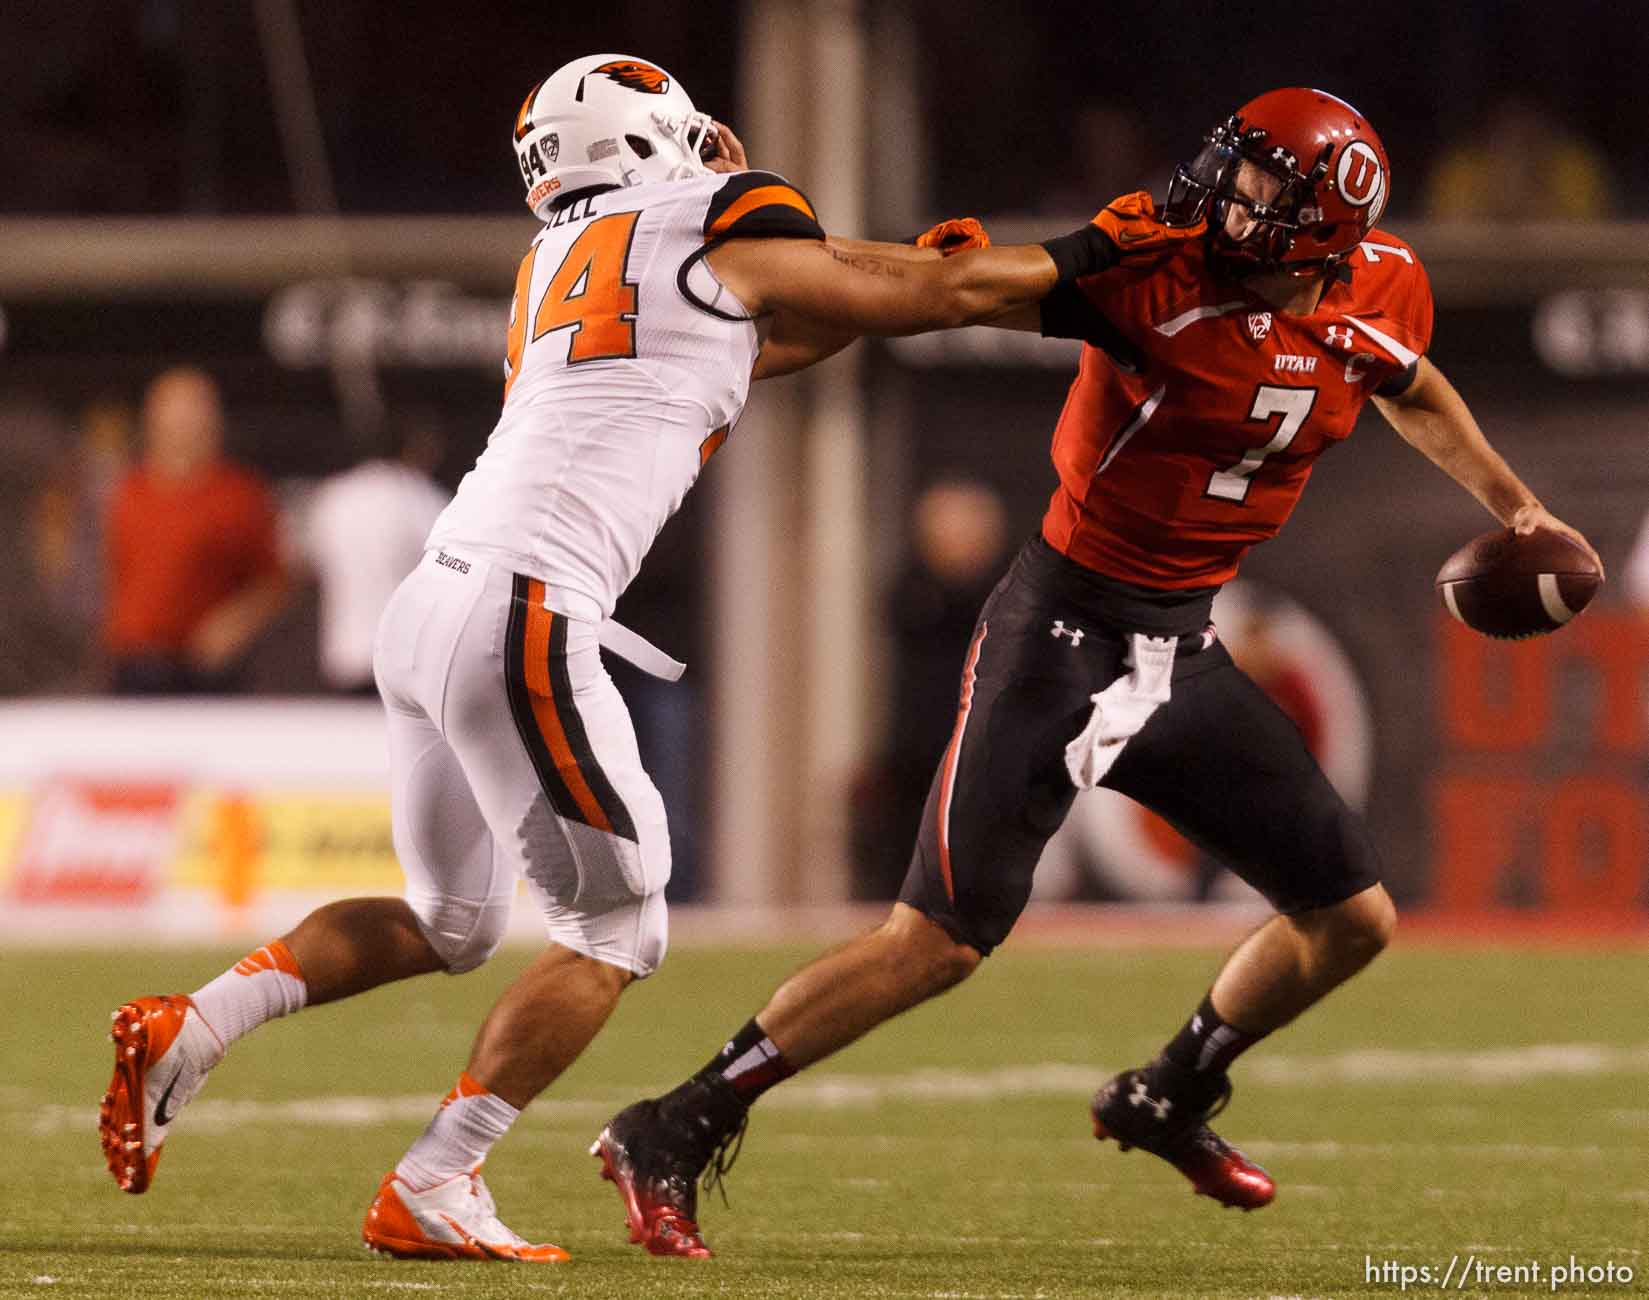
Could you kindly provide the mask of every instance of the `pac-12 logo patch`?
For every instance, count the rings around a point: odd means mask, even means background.
[[[1263,341],[1268,335],[1272,327],[1273,321],[1272,313],[1265,311],[1247,313],[1246,321],[1247,330],[1253,342],[1258,343]]]

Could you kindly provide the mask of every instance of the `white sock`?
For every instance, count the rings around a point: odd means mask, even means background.
[[[286,946],[278,939],[248,955],[229,970],[190,995],[198,1013],[225,1048],[264,1022],[300,1010],[307,1002],[307,987],[300,969]]]
[[[504,1135],[521,1111],[489,1091],[464,1071],[421,1136],[414,1142],[395,1169],[396,1176],[414,1191],[424,1191],[459,1174],[468,1173],[483,1162],[493,1144]]]

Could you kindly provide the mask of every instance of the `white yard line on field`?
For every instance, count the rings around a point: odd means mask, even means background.
[[[1243,1082],[1282,1089],[1345,1085],[1394,1085],[1466,1081],[1480,1085],[1512,1084],[1541,1079],[1649,1074],[1649,1048],[1577,1043],[1536,1045],[1482,1051],[1358,1050],[1317,1057],[1275,1056],[1242,1063]],[[763,1109],[861,1109],[902,1102],[989,1102],[1018,1097],[1087,1095],[1114,1070],[1101,1064],[1042,1063],[987,1070],[926,1069],[897,1074],[803,1076],[763,1100]],[[188,1107],[188,1129],[221,1132],[256,1124],[299,1128],[358,1127],[426,1122],[439,1099],[431,1095],[367,1096],[331,1095],[283,1101],[201,1099]],[[551,1126],[597,1122],[638,1096],[660,1092],[657,1086],[609,1094],[600,1098],[542,1098],[525,1113],[530,1123]],[[96,1125],[94,1107],[28,1103],[11,1089],[0,1097],[0,1116],[38,1135]],[[1635,1128],[1643,1111],[1611,1111],[1614,1123]]]

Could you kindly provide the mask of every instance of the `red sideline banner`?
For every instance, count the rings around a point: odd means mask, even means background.
[[[1436,913],[1468,928],[1526,927],[1537,919],[1561,928],[1610,932],[1649,928],[1649,805],[1644,784],[1649,755],[1649,716],[1644,685],[1649,681],[1649,626],[1633,611],[1589,610],[1562,634],[1516,642],[1490,641],[1439,615],[1438,746],[1429,792],[1432,839],[1429,902]]]

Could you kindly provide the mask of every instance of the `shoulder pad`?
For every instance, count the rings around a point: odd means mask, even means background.
[[[1413,248],[1398,236],[1376,228],[1347,255],[1344,265],[1352,271],[1351,285],[1352,301],[1348,314],[1370,321],[1383,320],[1382,328],[1414,354],[1424,355],[1430,345],[1434,321],[1434,304],[1428,275]]]
[[[747,171],[731,175],[711,199],[704,221],[703,234],[706,239],[765,237],[824,239],[825,235],[811,203],[801,192],[775,172]]]

